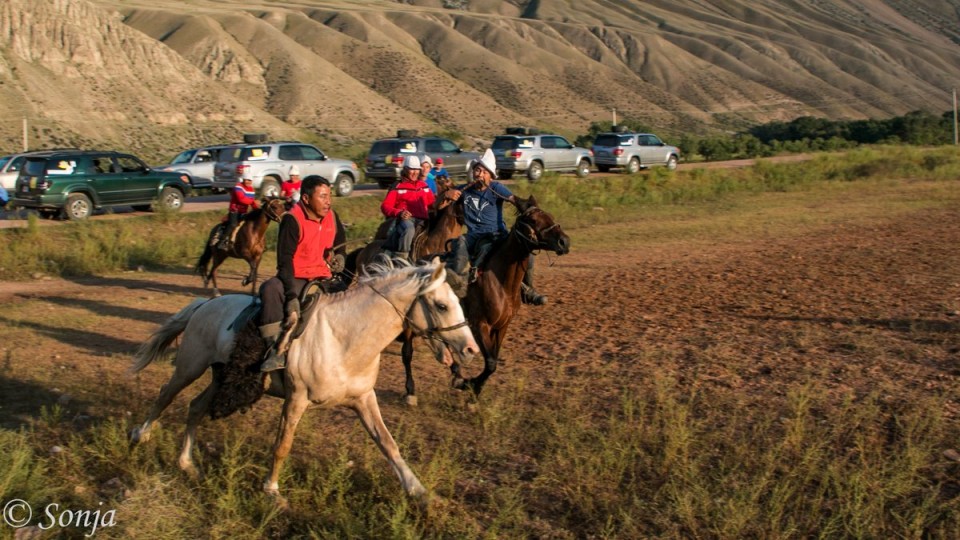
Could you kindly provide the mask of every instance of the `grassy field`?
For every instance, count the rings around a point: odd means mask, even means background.
[[[400,406],[401,375],[395,350],[388,350],[378,391],[386,420],[408,463],[438,499],[425,509],[406,499],[392,472],[356,420],[347,412],[308,412],[280,484],[292,507],[281,512],[258,489],[269,459],[279,402],[265,399],[251,412],[201,427],[199,465],[207,475],[196,482],[179,473],[176,463],[188,394],[173,405],[150,443],[130,449],[126,434],[142,417],[172,368],[155,364],[134,380],[123,374],[133,349],[161,321],[202,292],[189,271],[211,216],[176,215],[7,231],[0,267],[25,280],[34,271],[67,278],[23,294],[5,295],[0,323],[5,335],[0,371],[0,502],[21,499],[35,507],[33,524],[44,524],[43,505],[115,511],[115,525],[97,528],[98,538],[644,538],[960,538],[960,464],[944,455],[960,446],[957,370],[960,253],[953,255],[960,228],[952,226],[960,198],[960,157],[951,149],[920,151],[889,148],[795,164],[677,174],[663,172],[586,182],[556,177],[515,191],[535,194],[573,238],[574,253],[541,268],[541,280],[552,292],[550,307],[524,312],[508,340],[507,362],[478,400],[449,389],[443,370],[419,358],[420,408]],[[336,201],[355,238],[368,235],[376,221],[376,205],[360,199]],[[38,533],[81,537],[91,528],[73,526]],[[0,538],[13,538],[15,529],[0,524]]]

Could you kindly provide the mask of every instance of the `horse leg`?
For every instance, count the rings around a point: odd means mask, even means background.
[[[194,464],[192,457],[192,448],[195,443],[197,427],[208,413],[213,399],[219,386],[218,376],[223,367],[222,363],[213,365],[213,379],[206,389],[193,399],[190,403],[183,445],[178,461],[179,467],[193,479],[197,480],[201,479],[201,474]]]
[[[213,297],[217,297],[221,296],[217,283],[216,272],[219,266],[225,261],[226,257],[225,255],[221,255],[221,251],[217,251],[210,269],[209,278],[212,283],[213,287]]]
[[[269,475],[264,481],[263,488],[266,493],[276,498],[279,505],[285,507],[287,502],[279,494],[279,486],[278,481],[281,468],[291,449],[297,425],[310,402],[305,395],[288,396],[284,403],[281,419],[274,447],[274,457]]]
[[[413,342],[414,337],[408,332],[404,332],[403,339],[404,339],[401,350],[401,356],[405,372],[405,392],[404,401],[408,406],[415,407],[418,403],[415,393],[415,385],[412,372]]]
[[[186,367],[182,367],[187,362],[181,362],[178,354],[176,369],[170,380],[161,388],[158,398],[152,407],[144,423],[130,432],[131,443],[135,444],[148,441],[150,437],[150,432],[154,423],[173,400],[183,389],[201,376],[206,370],[207,365],[193,364]]]
[[[258,268],[260,260],[260,257],[256,257],[256,258],[247,262],[250,268],[249,274],[244,278],[241,285],[244,286],[248,284],[252,283],[252,294],[255,295],[257,294],[256,287],[257,282]]]
[[[400,455],[399,448],[384,424],[374,389],[356,399],[352,406],[364,427],[391,465],[400,480],[405,491],[409,496],[423,499],[427,496],[427,491]]]
[[[498,362],[500,346],[502,342],[503,329],[495,330],[488,328],[482,328],[480,335],[484,337],[479,344],[484,355],[484,368],[480,374],[470,379],[465,380],[456,387],[462,390],[470,389],[478,397],[486,381],[496,370]]]

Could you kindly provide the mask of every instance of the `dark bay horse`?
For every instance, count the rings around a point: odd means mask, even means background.
[[[234,241],[230,249],[222,249],[213,242],[214,235],[224,224],[218,224],[211,229],[204,251],[198,261],[195,270],[202,277],[205,288],[211,281],[213,285],[213,296],[220,296],[216,276],[216,269],[229,257],[247,260],[250,270],[242,282],[242,286],[252,283],[252,292],[256,294],[257,277],[258,267],[265,248],[265,235],[271,221],[278,222],[286,210],[284,198],[268,198],[263,201],[261,208],[249,212],[238,226]]]
[[[465,298],[461,300],[472,331],[484,356],[484,369],[478,376],[464,380],[456,363],[451,368],[455,378],[453,385],[459,389],[470,389],[478,396],[486,381],[496,370],[501,347],[509,326],[521,306],[521,285],[527,270],[529,255],[540,250],[549,250],[559,255],[569,253],[570,239],[550,214],[538,207],[536,199],[532,196],[527,199],[516,199],[518,216],[505,241],[493,250],[475,281],[468,286]],[[406,375],[405,400],[410,405],[416,405],[415,388],[411,366],[414,349],[414,335],[405,328],[401,353]]]

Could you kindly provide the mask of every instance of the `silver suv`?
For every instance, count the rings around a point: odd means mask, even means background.
[[[626,173],[633,174],[642,169],[655,166],[664,166],[671,170],[676,169],[680,156],[680,152],[678,148],[666,144],[656,135],[644,133],[610,132],[598,134],[593,145],[593,149],[597,167],[600,172],[606,172],[613,168],[622,168]]]
[[[214,164],[219,161],[220,152],[234,145],[214,145],[186,150],[176,156],[167,164],[157,166],[152,168],[160,171],[175,172],[187,175],[193,189],[208,189],[212,187],[214,178]]]
[[[525,173],[530,182],[537,182],[545,171],[574,172],[581,178],[588,177],[594,157],[591,150],[573,145],[562,136],[550,134],[516,134],[518,130],[511,128],[507,135],[496,136],[491,147],[495,155],[498,176],[503,179],[511,179],[515,173]]]
[[[382,139],[374,141],[366,159],[365,175],[368,180],[374,180],[383,188],[388,188],[399,179],[404,159],[407,155],[428,155],[435,164],[438,157],[443,159],[443,166],[451,177],[467,177],[469,162],[480,157],[479,153],[462,150],[456,143],[444,138],[432,136],[418,137],[415,130],[398,130],[398,137]]]
[[[359,177],[357,165],[346,159],[330,158],[313,145],[292,141],[237,145],[221,150],[218,161],[214,167],[214,178],[213,187],[218,190],[231,190],[245,173],[252,177],[254,188],[259,190],[261,197],[278,196],[280,192],[280,184],[288,179],[291,168],[297,165],[302,179],[316,174],[330,181],[333,192],[339,196],[350,196]]]

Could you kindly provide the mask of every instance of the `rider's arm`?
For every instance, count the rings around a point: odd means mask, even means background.
[[[285,301],[296,298],[294,291],[294,274],[293,259],[298,245],[300,232],[298,223],[295,217],[286,213],[281,219],[278,236],[277,253],[277,275],[283,284],[285,297]]]
[[[396,189],[391,189],[387,194],[381,206],[381,210],[385,217],[391,218],[397,216],[402,212],[396,207],[398,195]]]

